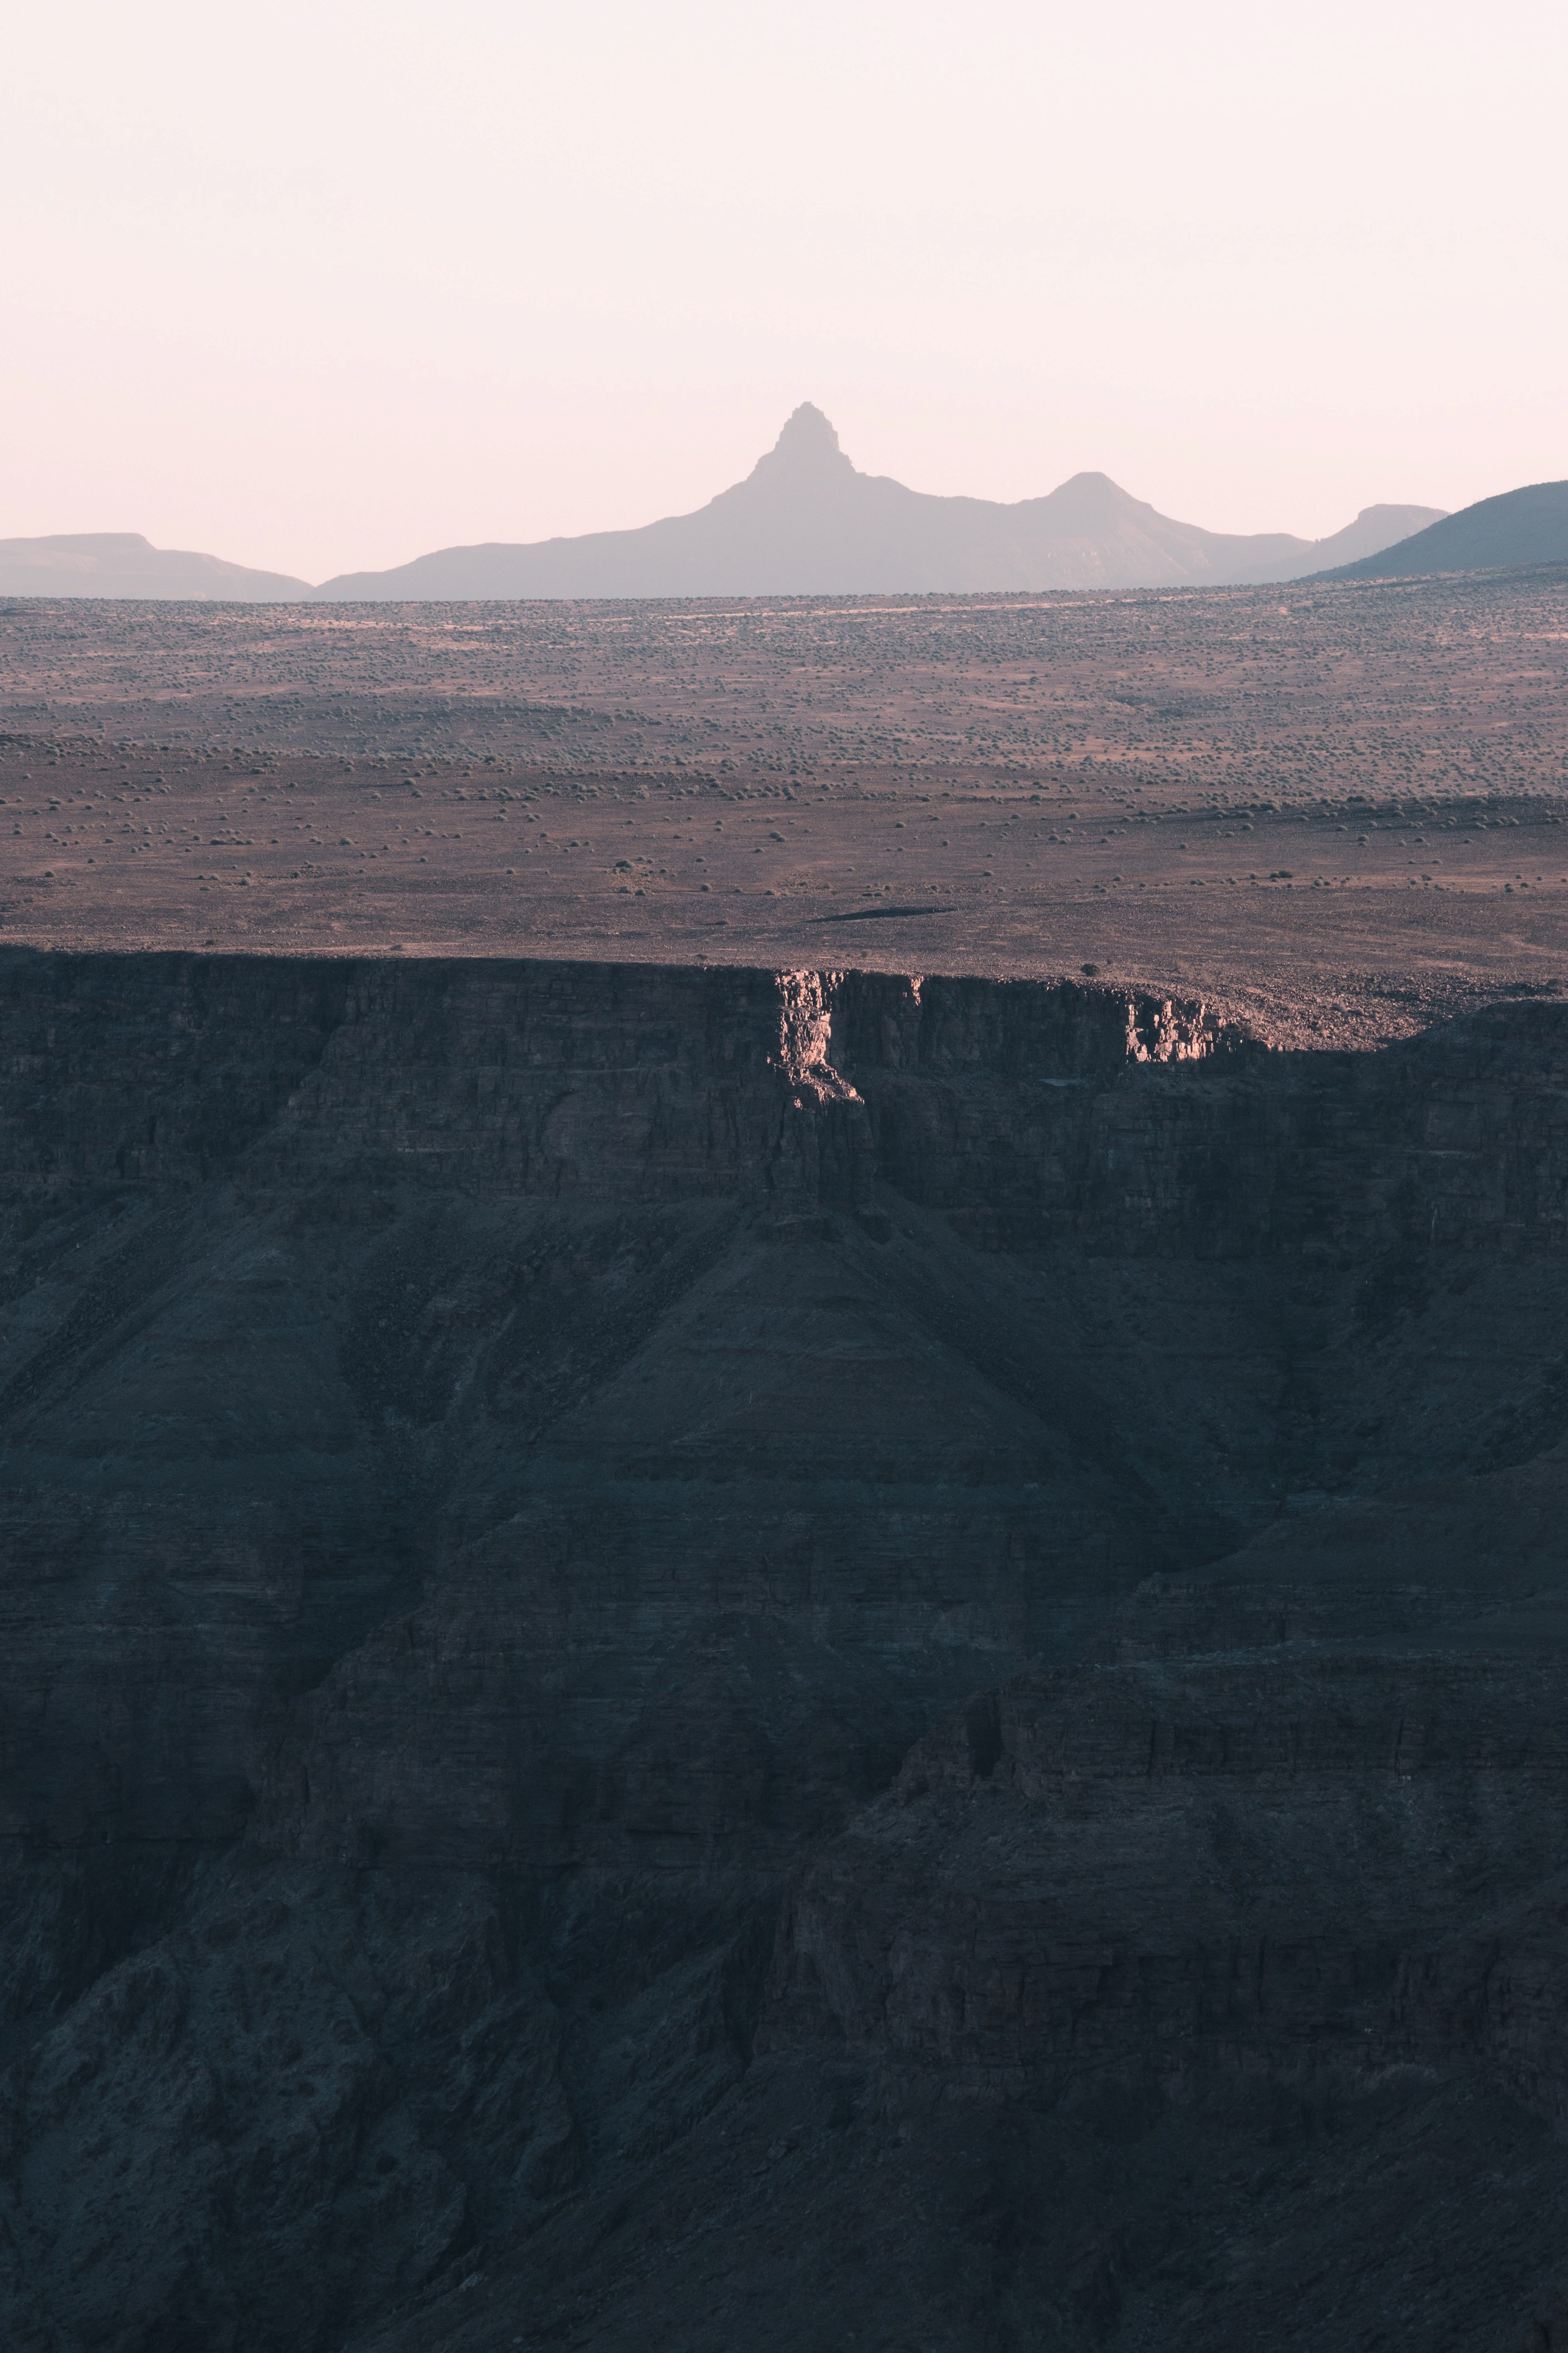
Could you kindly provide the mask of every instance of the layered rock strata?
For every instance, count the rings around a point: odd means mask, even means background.
[[[1555,2293],[1562,1927],[1568,1015],[1519,1005],[1373,1055],[1270,1055],[1192,1006],[1067,985],[557,965],[7,955],[0,960],[3,1931],[6,2088],[0,2263],[13,2340],[40,2347],[1059,2346],[1515,2342]]]

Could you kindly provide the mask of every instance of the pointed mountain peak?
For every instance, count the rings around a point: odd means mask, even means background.
[[[800,404],[786,421],[781,432],[773,454],[797,463],[809,463],[842,458],[837,434],[826,415],[811,402]]]
[[[786,481],[792,484],[822,483],[853,475],[856,470],[847,456],[841,450],[837,432],[824,412],[809,402],[801,404],[786,420],[773,448],[759,460],[752,478],[780,487]]]

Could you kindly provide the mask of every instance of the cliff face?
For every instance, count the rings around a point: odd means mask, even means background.
[[[1563,2084],[1559,1950],[1568,1015],[1524,1005],[1370,1056],[1269,1056],[1190,1007],[1100,990],[857,974],[12,955],[0,961],[0,1429],[5,1443],[0,1812],[9,1877],[0,1954],[9,2066],[1,2258],[15,2340],[58,2348],[544,2344],[1343,2345],[1343,2311],[1309,2284],[1329,2243],[1358,2322],[1456,2347],[1507,2342],[1550,2295]],[[1427,2287],[1392,2269],[1384,2241],[1426,2231]]]

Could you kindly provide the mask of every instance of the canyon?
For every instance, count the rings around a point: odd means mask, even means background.
[[[53,2353],[534,2348],[1166,2348],[1546,2346],[1564,2325],[1564,1758],[1568,1010],[1543,984],[1487,993],[1369,1050],[1274,1043],[1214,1001],[1105,980],[513,955],[260,955],[16,946],[0,949],[5,1847],[0,2286],[8,2342]]]
[[[1563,2212],[1563,1230],[1568,1167],[1563,577],[1523,575],[1096,596],[331,607],[26,601],[0,611],[0,2328],[27,2353],[1220,2353],[1406,2346],[1536,2353],[1568,2339]]]

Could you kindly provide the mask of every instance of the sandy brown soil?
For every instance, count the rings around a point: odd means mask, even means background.
[[[1540,574],[1435,583],[1127,596],[633,606],[245,607],[16,604],[0,610],[0,936],[34,943],[531,954],[1051,975],[1094,965],[1106,977],[1206,994],[1278,1039],[1374,1042],[1492,992],[1548,990],[1568,976],[1568,576]]]

